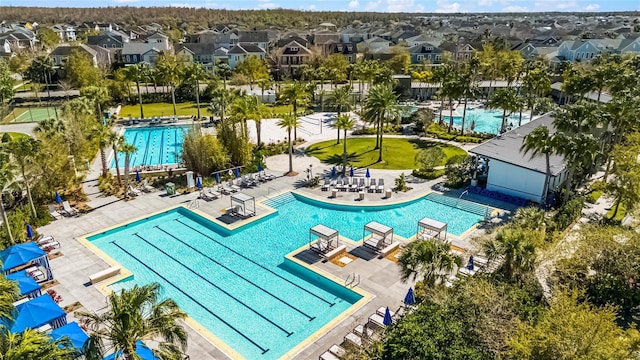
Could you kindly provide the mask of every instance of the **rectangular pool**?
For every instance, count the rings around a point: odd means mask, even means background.
[[[124,139],[126,143],[134,145],[138,150],[130,156],[130,167],[166,164],[175,164],[180,162],[184,136],[190,128],[189,126],[163,126],[159,127],[151,127],[127,128],[124,133]],[[122,168],[124,167],[125,153],[118,153],[118,165]],[[115,159],[113,159],[110,166],[111,168],[115,168]]]

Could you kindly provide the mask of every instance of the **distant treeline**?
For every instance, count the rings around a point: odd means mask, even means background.
[[[313,28],[323,22],[330,22],[340,27],[351,24],[355,21],[360,21],[364,23],[377,22],[385,23],[410,20],[420,16],[431,16],[435,15],[448,17],[465,16],[469,14],[452,14],[384,13],[374,12],[304,11],[281,9],[255,10],[234,10],[195,8],[171,7],[121,7],[75,8],[22,7],[0,6],[0,20],[11,21],[27,21],[47,25],[74,21],[79,22],[104,22],[123,23],[129,25],[142,25],[155,22],[169,28],[180,28],[190,31],[199,28],[210,28],[219,24],[235,24],[247,27],[266,28],[272,27],[279,28]],[[600,16],[616,15],[637,16],[640,12],[611,12],[596,14]],[[513,17],[514,14],[500,13],[506,17]],[[584,13],[580,15],[592,15],[596,13]],[[529,18],[537,14],[528,13]]]

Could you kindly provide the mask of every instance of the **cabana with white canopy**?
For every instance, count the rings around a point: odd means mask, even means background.
[[[339,236],[339,232],[336,230],[320,224],[313,227],[309,229],[309,243],[310,249],[319,253],[324,254],[338,247]]]
[[[447,224],[436,220],[425,217],[418,222],[418,226],[416,238],[419,239],[430,239],[441,238],[442,233],[444,233],[444,240],[446,240],[447,232]]]
[[[363,233],[363,245],[368,248],[377,252],[393,243],[393,228],[373,221],[371,221],[364,226]]]
[[[256,212],[255,197],[251,196],[244,193],[237,193],[231,195],[231,210],[230,208],[231,215],[236,215],[245,218],[257,215]]]

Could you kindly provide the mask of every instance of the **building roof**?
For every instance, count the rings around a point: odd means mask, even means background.
[[[184,48],[186,48],[194,54],[199,55],[209,55],[214,53],[215,49],[215,45],[212,43],[185,43],[178,45],[178,51]]]
[[[284,48],[283,55],[311,55],[312,53],[311,51],[297,41],[290,41]]]
[[[247,54],[266,53],[263,49],[256,45],[252,44],[246,44],[242,43],[244,44],[238,44],[231,49],[229,50],[228,54]]]
[[[86,52],[93,57],[97,55],[97,51],[84,44],[81,44],[77,46],[70,46],[62,45],[55,48],[49,55],[52,56],[70,56],[74,50],[80,50]]]
[[[475,154],[541,173],[546,173],[546,161],[544,156],[532,157],[529,152],[527,155],[520,151],[525,136],[538,127],[543,126],[547,127],[552,134],[556,132],[553,122],[554,118],[548,113],[513,130],[509,131],[471,149],[469,152]],[[565,162],[563,156],[551,155],[550,162],[551,174],[555,176],[561,172],[565,167]]]
[[[238,34],[239,42],[244,43],[269,43],[268,33],[265,31],[239,31]]]

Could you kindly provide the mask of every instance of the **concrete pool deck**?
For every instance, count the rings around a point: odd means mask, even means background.
[[[156,191],[126,202],[114,199],[77,218],[65,218],[38,229],[40,233],[54,236],[62,245],[61,251],[64,255],[50,261],[57,284],[53,287],[63,298],[62,307],[79,301],[82,310],[99,312],[106,310],[106,297],[94,286],[87,286],[88,276],[109,267],[107,263],[75,239],[88,234],[129,221],[134,218],[140,217],[175,206],[188,204],[199,196],[197,192],[173,197],[162,196],[164,192]],[[400,305],[410,284],[401,284],[397,264],[387,259],[359,257],[346,266],[340,267],[331,263],[315,262],[310,265],[339,279],[345,279],[350,274],[356,273],[360,275],[360,283],[358,287],[374,295],[372,300],[340,322],[293,358],[299,359],[314,359],[335,343],[341,343],[344,336],[359,324],[363,324],[380,306],[388,306],[395,311]],[[355,200],[357,193],[341,193],[343,197],[333,200],[326,199],[330,194],[319,189],[299,188],[306,175],[304,171],[312,163],[314,175],[326,174],[331,168],[320,163],[315,159],[297,155],[294,161],[294,168],[300,175],[291,177],[280,177],[268,183],[243,191],[260,201],[295,188],[302,194],[338,203],[363,205]],[[198,332],[188,327],[190,339],[187,353],[193,359],[231,359]],[[398,202],[407,201],[430,192],[437,181],[409,184],[414,189],[406,193],[394,193],[391,199],[383,199],[381,194],[365,194],[365,202],[369,204],[385,204],[391,201]],[[198,201],[198,210],[212,217],[220,216],[220,210],[230,206],[229,196],[209,202]],[[275,174],[281,174],[288,169],[288,156],[282,155],[267,159],[268,172]],[[387,187],[393,187],[393,180],[403,171],[387,170],[370,170],[372,177],[384,179]],[[465,247],[470,245],[467,238],[460,238],[461,243],[456,245]],[[355,176],[364,176],[364,169],[358,169]],[[72,312],[68,317],[71,322],[74,318]],[[349,251],[356,246],[349,244]]]

